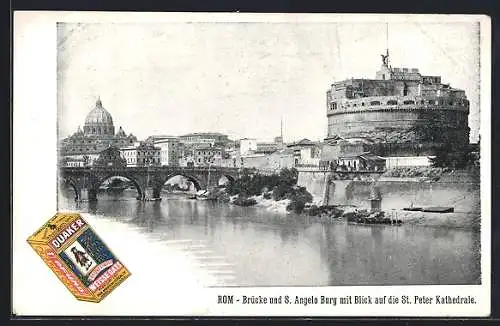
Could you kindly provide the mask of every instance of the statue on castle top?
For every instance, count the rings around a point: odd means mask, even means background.
[[[386,55],[382,54],[381,54],[383,65],[387,66],[388,64],[388,60],[389,54],[387,53]]]

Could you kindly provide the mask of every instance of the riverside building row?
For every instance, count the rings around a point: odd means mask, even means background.
[[[83,130],[79,127],[77,132],[61,141],[60,152],[60,165],[68,167],[82,167],[106,164],[118,164],[131,167],[152,166],[181,166],[185,167],[206,166],[218,166],[240,168],[256,168],[264,171],[275,172],[283,168],[304,167],[324,169],[334,167],[351,170],[363,169],[375,165],[380,169],[381,158],[369,152],[366,143],[356,140],[340,140],[334,148],[327,142],[316,142],[306,139],[290,143],[284,143],[282,135],[277,137],[271,142],[260,142],[255,139],[246,138],[233,142],[225,135],[218,133],[193,133],[185,136],[153,135],[141,142],[132,134],[127,135],[121,126],[116,134],[111,114],[104,107],[98,99],[95,105],[86,118]],[[386,162],[392,166],[413,166],[416,161],[406,158],[385,158]],[[420,160],[417,165],[427,165],[429,160]],[[353,143],[357,149],[353,150]]]

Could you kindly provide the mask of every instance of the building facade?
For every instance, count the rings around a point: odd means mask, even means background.
[[[239,152],[240,156],[245,156],[251,154],[256,150],[257,150],[257,139],[245,138],[239,141]]]
[[[89,165],[86,161],[85,159],[76,157],[70,157],[66,156],[61,159],[61,166],[64,167],[86,167]]]
[[[179,166],[179,159],[181,158],[182,150],[180,141],[178,137],[170,136],[150,136],[146,141],[151,144],[160,149],[160,162],[161,166]]]
[[[304,166],[319,166],[320,161],[321,157],[321,145],[317,143],[313,142],[308,139],[302,139],[302,140],[287,145],[287,147],[293,151],[294,155],[294,165],[297,166],[303,165]]]
[[[240,168],[255,168],[260,170],[263,172],[267,171],[272,172],[277,172],[284,168],[291,168],[295,166],[294,161],[294,151],[289,149],[285,149],[283,150],[279,150],[267,155],[261,154],[257,154],[249,155],[242,157],[238,159],[234,159],[234,166]]]
[[[219,133],[191,133],[189,134],[183,135],[179,137],[180,142],[186,145],[197,146],[201,146],[205,145],[221,147],[225,146],[230,141],[227,135]]]
[[[152,143],[144,142],[137,146],[125,147],[120,149],[121,157],[125,159],[128,167],[161,166],[161,159],[160,148],[151,144]]]
[[[197,147],[193,149],[194,155],[194,166],[206,166],[211,165],[220,166],[225,156],[224,148],[220,147]]]
[[[338,158],[336,166],[336,170],[341,171],[376,171],[380,172],[386,170],[386,163],[384,158],[378,156],[368,152],[363,153],[343,155]]]

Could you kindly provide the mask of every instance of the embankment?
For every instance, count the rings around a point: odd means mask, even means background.
[[[412,205],[417,206],[455,206],[455,211],[470,212],[480,212],[480,185],[478,179],[465,173],[461,178],[454,175],[442,177],[438,182],[415,178],[380,178],[375,184],[380,190],[382,201],[382,210],[399,209]],[[372,181],[348,180],[332,180],[329,185],[328,200],[328,205],[354,205],[363,208],[369,208],[369,202],[370,190],[373,185]],[[325,187],[328,186],[324,172],[300,172],[298,178],[297,184],[305,188],[312,194],[314,203],[324,204]]]
[[[407,224],[431,226],[445,226],[462,228],[479,227],[481,204],[479,179],[477,175],[464,172],[459,172],[443,176],[437,181],[431,181],[420,178],[381,178],[374,184],[379,188],[382,199],[381,204],[381,210],[388,212],[393,212]],[[362,209],[370,209],[370,193],[373,185],[372,181],[346,180],[332,180],[329,188],[328,205],[352,205]],[[304,187],[313,195],[314,203],[321,205],[325,203],[325,188],[327,184],[324,172],[300,172],[298,179],[298,185]],[[445,214],[403,211],[403,207],[412,206],[417,207],[442,206],[454,207],[454,212]]]

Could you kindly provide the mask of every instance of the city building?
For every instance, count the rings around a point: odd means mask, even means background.
[[[63,158],[67,157],[70,161],[87,159],[85,165],[92,165],[94,161],[102,151],[110,147],[119,147],[132,146],[138,139],[132,134],[127,135],[124,131],[121,126],[116,134],[111,114],[102,106],[102,102],[98,99],[93,109],[88,114],[85,120],[83,131],[79,126],[75,133],[64,139],[60,143],[60,157]]]
[[[251,154],[256,150],[257,150],[257,139],[244,138],[239,141],[239,152],[240,156],[245,156]]]
[[[289,149],[293,150],[294,154],[294,165],[297,166],[303,165],[304,166],[319,166],[321,155],[321,148],[320,144],[313,142],[308,139],[301,139],[303,140],[286,145]]]
[[[234,167],[243,168],[255,168],[260,170],[263,172],[267,171],[272,172],[277,172],[284,168],[291,168],[295,166],[294,159],[294,151],[290,149],[282,149],[266,155],[262,154],[255,154],[244,156],[234,159]]]
[[[148,142],[143,142],[136,146],[125,147],[120,149],[121,155],[126,161],[127,166],[130,167],[158,166],[161,166],[161,159],[160,148]]]
[[[239,153],[241,156],[245,156],[257,154],[270,154],[275,152],[278,150],[283,149],[284,145],[281,137],[276,137],[274,142],[259,142],[255,139],[246,138],[239,140]]]
[[[369,152],[364,152],[364,153],[341,155],[337,162],[336,170],[345,171],[384,171],[386,168],[386,163],[384,158],[380,157]]]
[[[469,141],[469,128],[468,124],[469,104],[464,90],[457,89],[442,83],[440,76],[429,76],[421,74],[417,68],[396,68],[389,64],[389,51],[382,57],[382,65],[374,79],[349,79],[333,83],[326,92],[327,104],[328,133],[326,140],[361,138],[367,139],[373,142],[372,151],[382,156],[407,156],[418,155],[425,156],[432,155],[434,150],[448,143],[458,147],[468,146]]]
[[[227,135],[219,133],[192,133],[180,136],[179,135],[179,139],[184,145],[193,146],[198,146],[207,145],[212,146],[223,147],[230,141]]]
[[[194,167],[195,165],[195,157],[192,155],[187,155],[179,158],[179,166],[182,167]]]
[[[179,160],[181,156],[182,149],[181,144],[178,137],[170,136],[150,136],[145,141],[149,143],[159,148],[160,148],[160,162],[161,166],[175,166],[179,165]]]
[[[63,167],[84,167],[88,166],[88,164],[85,159],[76,157],[70,157],[66,156],[61,159],[60,164]]]
[[[225,155],[224,148],[220,147],[201,146],[194,148],[194,165],[196,166],[217,165],[221,165],[222,160],[225,159]]]
[[[162,166],[175,166],[179,164],[179,141],[176,139],[167,139],[158,141],[153,144],[160,149],[160,162]]]
[[[255,151],[253,152],[256,154],[269,154],[273,153],[279,149],[280,149],[279,145],[273,142],[274,143],[259,142],[258,144],[257,142],[257,147]]]
[[[98,158],[94,162],[93,166],[100,167],[127,167],[127,161],[121,155],[120,149],[116,147],[112,146],[100,152]]]
[[[283,136],[279,136],[274,138],[274,144],[280,149],[282,149],[284,146],[285,145],[283,140]]]
[[[234,141],[236,142],[231,142],[226,145],[225,150],[226,158],[231,159],[236,158],[236,156],[239,156],[239,150],[240,150],[239,146],[239,142],[238,142]]]

